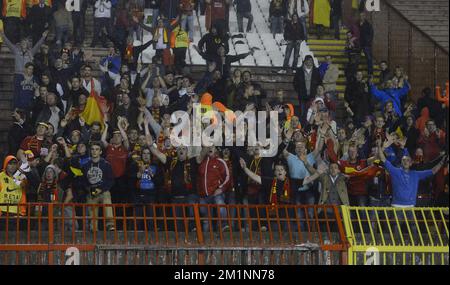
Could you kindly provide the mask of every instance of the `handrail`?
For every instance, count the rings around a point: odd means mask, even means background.
[[[415,24],[410,20],[398,9],[394,6],[388,1],[387,0],[383,0],[384,3],[397,14],[411,26],[416,29],[424,36],[431,41],[443,52],[447,55],[449,54],[449,51],[439,43],[435,40],[418,26]]]

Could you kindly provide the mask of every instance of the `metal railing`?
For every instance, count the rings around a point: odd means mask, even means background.
[[[448,229],[449,217],[448,208],[393,208],[371,207],[347,207],[343,206],[342,213],[348,240],[350,244],[348,259],[350,265],[378,264],[389,265],[449,265],[449,233]]]
[[[294,206],[232,205],[169,204],[134,205],[130,204],[97,205],[79,204],[53,204],[31,203],[18,206],[23,208],[25,215],[20,216],[9,213],[12,205],[4,207],[0,220],[0,264],[64,264],[67,260],[67,250],[73,248],[79,252],[78,264],[211,264],[294,264],[346,264],[346,256],[348,245],[338,207],[332,206]],[[167,257],[177,255],[176,259]]]

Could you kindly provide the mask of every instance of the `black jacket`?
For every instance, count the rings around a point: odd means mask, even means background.
[[[318,85],[322,84],[322,80],[320,76],[319,70],[315,67],[313,67],[311,79],[310,93],[308,96],[306,87],[305,76],[303,66],[296,70],[296,72],[293,83],[294,87],[294,90],[297,92],[299,101],[308,101],[314,98],[316,94]]]
[[[299,21],[296,21],[298,22],[294,24],[292,21],[287,21],[284,31],[284,39],[287,41],[295,41],[300,40],[298,41],[303,41],[305,38],[304,32],[301,25]]]
[[[269,13],[269,17],[275,16],[274,17],[286,16],[287,12],[287,8],[286,3],[284,0],[272,0],[270,4]]]
[[[349,83],[346,89],[344,97],[347,102],[349,103],[350,107],[354,114],[354,120],[361,123],[365,116],[370,115],[371,111],[370,105],[370,101],[371,95],[364,89],[368,86],[363,82],[358,82],[354,80]]]
[[[234,62],[238,61],[247,57],[250,53],[251,52],[247,53],[235,55],[226,55],[225,58],[225,63],[223,63],[221,58],[218,54],[214,55],[210,55],[202,52],[200,50],[200,54],[204,60],[213,61],[216,63],[216,67],[220,72],[221,70],[222,78],[226,79],[230,77],[230,72],[231,64]]]
[[[42,8],[39,7],[39,4],[32,6],[29,13],[28,18],[29,21],[32,26],[32,30],[35,31],[41,31],[45,30],[45,26],[50,23],[51,19],[52,11],[50,7],[46,5]]]
[[[251,11],[251,4],[250,0],[235,0],[237,13],[250,13]]]
[[[206,54],[212,55],[213,56],[217,54],[217,50],[222,44],[225,48],[225,53],[228,54],[229,50],[228,38],[222,38],[219,36],[214,36],[210,33],[208,33],[203,36],[198,43],[198,46],[200,50]]]
[[[361,25],[360,23],[360,45],[362,48],[367,47],[371,47],[372,45],[374,34],[373,28],[371,24],[367,21],[363,21],[365,22]]]

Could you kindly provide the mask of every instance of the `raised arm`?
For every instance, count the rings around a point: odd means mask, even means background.
[[[146,107],[144,111],[145,116],[147,116],[149,121],[149,123],[152,129],[157,136],[161,133],[162,127],[162,126],[155,121],[152,115],[148,109]]]
[[[380,91],[370,80],[369,85],[369,90],[373,97],[374,96],[379,102],[383,98],[384,92]]]
[[[126,126],[128,123],[122,118],[120,118],[117,124],[123,140],[123,143],[126,149],[128,150],[130,149],[130,145],[129,142],[128,137],[125,130]],[[123,124],[125,125],[122,125]]]
[[[101,139],[102,144],[105,149],[109,144],[107,141],[107,137],[109,125],[106,121],[105,124],[104,122],[105,127],[102,134]]]
[[[243,169],[247,176],[248,176],[254,181],[259,184],[262,184],[262,181],[261,176],[258,175],[254,173],[248,169],[245,160],[242,158],[240,158],[240,164],[242,169]]]
[[[152,67],[150,64],[149,69],[149,70],[141,86],[141,89],[144,93],[145,91],[145,90],[152,75]]]
[[[405,75],[404,83],[402,88],[399,90],[398,91],[399,97],[401,98],[407,95],[410,90],[411,87],[410,84],[407,79],[409,78]]]
[[[448,164],[448,156],[444,156],[446,157],[443,157],[439,163],[431,169],[433,173],[433,175],[437,174],[442,167],[447,164]]]
[[[47,36],[49,32],[47,29],[46,31],[44,31],[40,40],[35,44],[31,50],[31,54],[34,56],[39,50],[41,46],[44,42],[47,37]]]
[[[167,156],[158,150],[157,147],[154,146],[154,142],[152,137],[150,133],[148,125],[149,125],[149,119],[150,118],[146,117],[144,126],[146,139],[147,145],[149,146],[150,150],[154,156],[155,156],[164,164],[166,164],[167,160]]]

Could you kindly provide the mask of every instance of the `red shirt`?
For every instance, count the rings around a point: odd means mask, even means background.
[[[347,183],[348,190],[348,194],[353,195],[367,195],[368,193],[366,186],[367,181],[359,179],[354,179],[350,178]],[[352,173],[356,171],[360,171],[367,167],[367,161],[365,160],[360,160],[355,163],[351,163],[348,161],[340,160],[338,164],[339,164],[341,172],[344,174],[348,174]]]
[[[35,136],[27,136],[22,142],[20,146],[20,149],[24,151],[29,150],[31,150],[33,153],[35,157],[39,157],[40,155],[42,145],[44,141],[43,139],[41,140],[39,139]]]
[[[424,156],[423,158],[425,163],[431,162],[432,161],[439,157],[441,151],[445,149],[445,132],[441,131],[440,130],[439,135],[439,136],[435,133],[433,133],[427,137],[422,133],[418,140],[418,146],[422,148],[423,150]]]
[[[128,155],[128,150],[124,147],[123,146],[115,147],[111,144],[109,144],[106,150],[106,159],[111,165],[114,177],[116,178],[121,177],[125,174]]]

